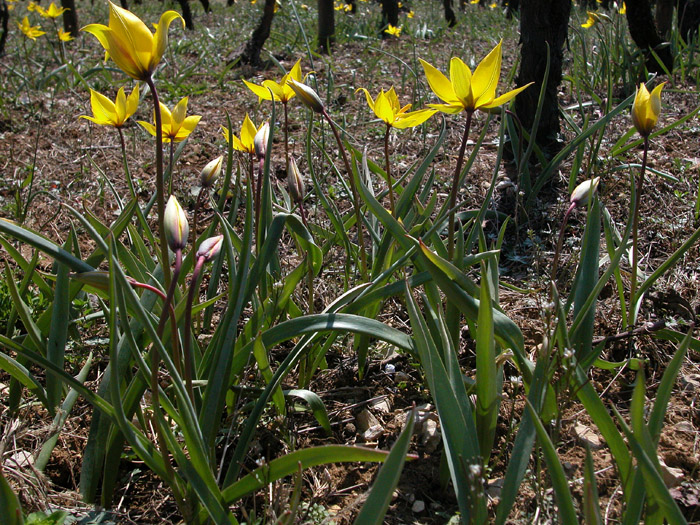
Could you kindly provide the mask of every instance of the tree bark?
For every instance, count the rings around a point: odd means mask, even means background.
[[[186,29],[192,30],[194,29],[194,25],[192,12],[189,4],[189,0],[178,0],[182,11],[182,15],[185,22]]]
[[[64,8],[69,9],[63,13],[63,17],[64,31],[70,32],[72,36],[77,37],[79,29],[79,25],[77,11],[75,7],[75,0],[61,0],[61,6]]]
[[[627,9],[626,13],[630,34],[635,43],[640,49],[644,55],[647,71],[654,73],[663,73],[665,68],[672,73],[673,65],[673,57],[669,46],[661,46],[663,42],[657,31],[651,11],[651,7],[648,0],[636,0],[627,4]],[[657,54],[662,63],[660,64],[651,52],[652,49]]]
[[[2,27],[2,32],[0,35],[0,57],[4,55],[4,50],[8,32],[9,10],[5,0],[0,0],[0,16]]]
[[[254,31],[246,45],[244,50],[239,58],[241,64],[245,64],[257,67],[261,65],[261,61],[260,57],[262,49],[271,31],[272,22],[274,17],[275,0],[265,0],[262,17],[259,24]]]
[[[398,0],[381,0],[382,6],[381,33],[381,38],[386,38],[389,36],[384,30],[390,25],[397,27],[398,25],[398,19],[399,13]]]
[[[557,95],[562,76],[563,47],[567,37],[569,16],[571,8],[571,0],[529,0],[520,4],[521,55],[520,68],[516,82],[519,87],[534,81],[534,84],[519,94],[515,100],[515,111],[521,123],[529,133],[532,129],[547,65],[547,56],[549,47],[550,66],[539,125],[533,138],[542,149],[549,154],[553,154],[560,149],[559,133],[560,129],[560,116]]]
[[[655,13],[656,27],[661,38],[667,41],[670,36],[672,27],[673,13],[675,2],[674,0],[657,0]]]
[[[455,13],[452,6],[452,0],[443,0],[444,11],[445,13],[445,18],[450,28],[455,27],[456,23],[456,18]]]
[[[335,23],[334,13],[335,13],[333,0],[318,0],[317,4],[318,8],[318,47],[320,52],[324,53],[328,53],[334,41]]]
[[[680,0],[678,6],[679,31],[683,39],[687,42],[699,33],[698,32],[700,25],[700,0]]]

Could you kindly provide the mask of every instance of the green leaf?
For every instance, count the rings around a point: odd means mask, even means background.
[[[332,430],[325,405],[319,396],[315,393],[309,390],[301,389],[294,389],[292,390],[284,391],[284,396],[297,397],[304,400],[308,405],[317,421],[328,435],[332,435]]]
[[[589,447],[586,445],[586,456],[584,466],[583,499],[583,508],[584,522],[588,525],[603,525],[604,522],[601,513],[592,454]]]
[[[0,469],[0,523],[8,525],[22,525],[24,522],[21,507],[18,498],[2,474],[2,469]]]

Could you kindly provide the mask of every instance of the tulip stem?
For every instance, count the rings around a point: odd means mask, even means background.
[[[128,165],[128,160],[124,135],[121,127],[117,127],[119,135],[122,154],[122,158],[125,175],[126,180],[130,194],[133,199],[137,199],[135,189]]]
[[[563,218],[559,233],[556,247],[555,251],[551,270],[550,279],[556,284],[556,276],[558,268],[559,259],[563,242],[564,233],[566,228],[566,224],[571,213],[576,206],[576,202],[572,202],[566,212]]]
[[[249,162],[251,187],[254,192],[255,222],[255,237],[257,240],[258,226],[260,218],[260,209],[261,201],[260,196],[262,188],[262,180],[264,168],[264,162],[261,160],[259,164],[258,178],[256,183],[254,165],[255,153],[250,153],[250,164]]]
[[[153,98],[156,135],[156,197],[158,229],[158,234],[160,241],[160,256],[163,273],[165,288],[169,288],[171,283],[171,276],[168,247],[165,231],[164,217],[165,209],[165,192],[163,170],[163,150],[162,121],[159,97],[152,77],[148,75],[146,82],[150,89]]]
[[[195,292],[198,288],[198,283],[202,267],[206,261],[206,257],[200,255],[197,259],[192,275],[187,299],[184,324],[183,344],[184,376],[186,384],[186,388],[192,402],[194,404],[194,396],[192,384],[192,376],[193,364],[190,347],[191,343],[192,310],[195,297]]]
[[[448,257],[451,262],[453,260],[455,247],[454,243],[455,229],[455,210],[457,198],[459,190],[460,175],[464,161],[465,152],[472,119],[473,111],[467,111],[465,128],[458,156],[457,164],[454,172],[452,185],[449,198],[448,237]]]
[[[395,207],[395,203],[393,189],[393,185],[391,173],[389,150],[389,142],[391,127],[391,125],[387,124],[385,136],[384,141],[384,149],[386,166],[386,170],[387,180],[389,189],[390,205],[391,213],[396,219]]]
[[[360,255],[362,277],[366,281],[368,278],[368,269],[364,243],[364,239],[361,210],[359,203],[359,197],[351,166],[349,162],[345,148],[336,126],[327,111],[324,108],[323,115],[328,122],[333,133],[340,150],[348,176],[350,183],[358,232],[358,240]]]
[[[637,276],[639,263],[638,256],[638,235],[640,206],[642,195],[649,145],[649,138],[647,134],[644,139],[642,163],[636,189],[633,216],[632,245],[632,264],[630,292],[629,317],[629,326],[634,326],[636,322],[638,309],[635,307],[637,287]]]
[[[174,140],[170,140],[169,157],[169,161],[167,173],[168,179],[168,193],[172,195],[173,179],[173,171],[174,165],[173,167],[174,157]]]

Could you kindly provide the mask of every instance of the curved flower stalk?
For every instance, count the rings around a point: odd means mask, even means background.
[[[347,172],[351,190],[358,231],[358,241],[360,256],[361,272],[364,280],[368,279],[368,268],[364,244],[364,238],[360,205],[359,200],[359,195],[355,183],[351,166],[350,165],[345,148],[335,123],[329,115],[317,93],[310,87],[293,79],[289,81],[290,87],[296,92],[303,104],[315,112],[323,116],[329,124],[338,145]]]
[[[464,111],[467,115],[467,119],[453,179],[449,200],[448,239],[448,253],[451,259],[454,254],[455,210],[460,176],[473,113],[477,110],[487,111],[499,107],[513,99],[516,95],[531,85],[527,84],[497,97],[496,91],[501,69],[502,56],[501,41],[479,64],[474,72],[458,57],[453,57],[450,62],[450,79],[423,59],[420,60],[430,87],[436,96],[442,100],[443,104],[427,104],[432,108],[445,113],[454,114]]]
[[[180,14],[174,11],[167,11],[161,15],[154,34],[139,17],[109,1],[109,21],[107,26],[100,24],[91,24],[81,29],[94,35],[105,49],[107,57],[111,58],[122,71],[136,80],[142,80],[148,84],[153,98],[154,108],[160,108],[159,98],[152,76],[160,62],[167,46],[169,25],[176,19],[180,19],[184,27],[184,21]],[[162,149],[163,140],[161,111],[154,111],[156,146],[156,197],[158,221],[158,231],[160,239],[160,256],[166,288],[170,285],[171,275],[163,219],[165,208],[165,194]]]
[[[389,144],[390,132],[392,127],[403,129],[415,127],[423,123],[438,111],[434,109],[426,109],[410,112],[411,103],[401,107],[396,93],[393,86],[385,93],[382,89],[377,96],[376,100],[372,98],[367,89],[362,88],[357,89],[364,92],[368,105],[375,115],[386,124],[386,129],[384,141],[384,145],[386,172],[389,189],[391,214],[395,216],[395,201],[394,196],[389,153]]]
[[[633,326],[636,322],[638,307],[636,295],[637,287],[637,278],[639,262],[638,255],[638,237],[640,204],[642,197],[643,187],[649,147],[649,137],[657,123],[661,110],[661,92],[666,82],[655,87],[650,93],[644,83],[640,84],[637,90],[631,113],[632,123],[643,139],[643,154],[640,172],[636,186],[635,201],[633,211],[632,249],[630,298],[629,311],[629,324]]]

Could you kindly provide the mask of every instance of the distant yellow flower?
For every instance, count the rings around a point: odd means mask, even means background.
[[[154,35],[148,28],[145,23],[129,11],[109,2],[110,13],[108,26],[101,24],[91,24],[81,29],[94,35],[105,49],[107,53],[122,71],[133,78],[139,80],[148,80],[161,60],[167,44],[169,26],[173,20],[180,19],[184,25],[184,21],[179,13],[172,11],[167,11],[161,15]]]
[[[233,139],[233,143],[232,145],[235,150],[252,154],[255,154],[255,145],[254,143],[255,137],[258,131],[264,124],[256,128],[256,127],[247,114],[246,114],[241,126],[240,137],[237,137],[230,132],[228,128],[222,126],[222,133],[228,144]]]
[[[264,80],[261,86],[244,80],[244,84],[259,97],[259,101],[273,99],[278,102],[286,103],[295,96],[295,92],[288,84],[288,79],[293,79],[297,81],[301,81],[301,69],[300,65],[301,59],[299,59],[288,73],[284,75],[279,83],[272,80]]]
[[[305,4],[301,4],[301,6],[300,7],[305,10],[308,10],[309,8],[309,6]]]
[[[411,104],[401,107],[393,86],[388,92],[380,91],[375,101],[364,87],[357,90],[364,92],[368,104],[376,116],[389,126],[401,129],[414,127],[420,125],[438,111],[431,109],[426,109],[410,112]]]
[[[81,115],[81,117],[100,125],[110,126],[121,128],[124,124],[136,111],[139,103],[139,89],[136,85],[127,99],[123,86],[118,91],[115,102],[96,91],[91,89],[91,105],[93,116]]]
[[[494,3],[490,4],[490,9],[494,9],[499,6],[498,5],[495,1]]]
[[[623,1],[621,6],[618,11],[620,13],[618,14],[625,15],[626,13],[626,5],[624,1]]]
[[[587,11],[588,19],[580,26],[584,28],[589,28],[593,26],[597,23],[605,21],[611,21],[609,16],[601,12]]]
[[[352,5],[348,4],[344,4],[343,9],[346,12],[351,12],[352,10]]]
[[[429,104],[429,106],[442,112],[454,114],[462,111],[473,112],[480,109],[485,110],[498,107],[509,101],[532,83],[510,91],[496,98],[496,90],[501,69],[501,41],[497,46],[482,60],[473,73],[467,65],[459,58],[453,57],[450,63],[450,79],[424,60],[420,60],[432,91],[442,100],[445,104]]]
[[[642,137],[648,137],[657,123],[661,108],[661,102],[660,95],[665,82],[655,87],[650,94],[643,82],[637,90],[631,113],[633,124]]]
[[[189,136],[196,126],[201,118],[199,115],[186,116],[188,97],[183,97],[171,112],[164,104],[160,103],[160,107],[162,122],[162,130],[163,142],[180,142]],[[141,126],[152,135],[156,137],[156,129],[154,125],[148,122],[142,121],[137,121]]]
[[[415,14],[413,10],[412,10],[407,13],[407,18],[412,19],[414,18]]]
[[[45,34],[45,32],[40,30],[40,25],[32,26],[29,22],[28,17],[25,16],[23,19],[21,24],[19,23],[17,24],[21,32],[28,38],[32,40],[36,40],[36,38]]]
[[[399,2],[398,1],[397,6],[400,10],[403,6],[403,3],[402,2]]]
[[[10,11],[14,10],[15,6],[15,3],[19,0],[6,0],[7,4],[8,11]]]
[[[58,29],[57,33],[59,40],[63,42],[67,42],[73,40],[73,37],[72,37],[70,32],[67,32],[62,29]]]
[[[480,0],[470,0],[470,4],[478,4]]]
[[[42,17],[55,19],[62,15],[66,11],[70,9],[61,7],[57,7],[55,3],[52,1],[48,8],[49,9],[44,10],[41,6],[36,5],[36,10]]]
[[[335,4],[334,6],[334,10],[339,11],[343,10],[344,9],[343,4]]]
[[[383,31],[386,33],[392,36],[399,38],[402,30],[402,26],[400,26],[396,27],[390,24],[389,24],[387,28]]]
[[[32,0],[29,3],[27,6],[27,10],[31,12],[38,11],[39,8],[40,10],[40,6],[37,3]]]

